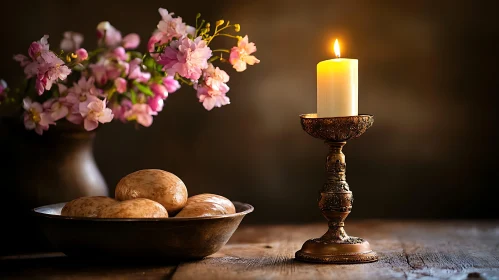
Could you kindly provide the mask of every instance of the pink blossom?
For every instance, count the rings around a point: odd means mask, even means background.
[[[79,49],[84,39],[83,35],[79,33],[71,31],[67,31],[63,33],[63,38],[60,44],[60,49],[69,52],[75,51]]]
[[[174,18],[172,13],[168,13],[167,9],[159,8],[159,12],[163,19],[158,23],[157,27],[159,31],[163,35],[161,40],[167,42],[175,38],[180,38],[188,34],[194,35],[195,29],[192,27],[187,25],[183,22],[181,17]]]
[[[181,87],[179,82],[176,80],[175,80],[173,76],[169,75],[167,77],[163,78],[163,85],[165,86],[168,93],[172,93],[179,89]]]
[[[35,88],[38,94],[39,95],[43,94],[43,93],[45,90],[45,88],[47,85],[51,87],[51,85],[46,77],[40,77],[42,78],[38,78],[35,82]]]
[[[76,49],[75,54],[76,54],[79,61],[83,61],[87,59],[88,59],[88,52],[83,48],[81,48],[77,50]]]
[[[113,55],[118,59],[122,60],[126,60],[128,57],[126,53],[125,48],[121,47],[116,47],[112,52]]]
[[[230,99],[225,95],[229,91],[229,87],[225,84],[229,81],[229,77],[226,72],[216,67],[215,69],[211,63],[208,68],[204,71],[203,76],[204,83],[196,85],[197,93],[200,102],[202,102],[205,109],[209,111],[216,107],[220,107],[224,105],[230,104]]]
[[[53,84],[59,80],[64,81],[71,72],[71,71],[64,63],[62,60],[57,57],[54,53],[48,51],[41,54],[41,56],[44,61],[38,65],[37,69],[37,73],[36,88],[39,95],[43,94],[44,90],[50,90]],[[25,67],[25,72],[29,68]],[[28,74],[32,74],[30,71]]]
[[[168,41],[162,42],[163,34],[159,31],[155,31],[148,41],[147,48],[149,52],[153,52],[155,51],[155,47],[157,43],[163,44],[167,42]],[[156,56],[156,54],[152,54],[150,55]]]
[[[37,42],[33,42],[30,46],[28,50],[28,53],[31,59],[36,60],[37,58],[40,54],[42,50],[42,46],[41,44]]]
[[[104,22],[99,23],[97,27],[97,36],[99,40],[99,42],[103,42],[105,46],[110,47],[114,47],[118,46],[121,42],[122,41],[122,37],[121,32],[111,25],[108,21],[104,21]]]
[[[132,102],[128,99],[123,99],[120,104],[115,103],[112,107],[112,109],[114,116],[124,123],[128,120],[127,119],[125,116],[126,112],[128,112],[132,107]]]
[[[70,109],[69,108],[70,112],[67,116],[66,119],[70,122],[74,124],[80,125],[83,121],[83,118],[79,112],[75,112]]]
[[[97,82],[98,83],[102,85],[107,83],[108,79],[106,71],[106,66],[103,62],[103,60],[102,60],[98,62],[99,63],[89,65],[89,67],[92,71],[92,74],[95,79]]]
[[[16,54],[18,55],[14,55],[13,59],[18,62],[19,62],[21,67],[24,67],[31,63],[31,60],[26,56],[22,54]]]
[[[229,89],[227,85],[225,83],[229,82],[229,77],[227,73],[223,70],[219,69],[219,67],[214,68],[214,67],[211,63],[204,73],[204,84],[212,89],[210,90],[226,93]]]
[[[49,47],[47,39],[48,39],[48,35],[46,35],[39,40],[41,41],[33,42],[29,47],[28,51],[30,58],[29,58],[24,55],[20,54],[15,55],[13,59],[20,63],[21,67],[25,67],[24,71],[27,77],[30,78],[37,75],[39,70],[40,64],[47,63],[53,63],[55,59],[49,59],[52,61],[47,61],[43,58],[43,54],[50,54]],[[44,55],[48,58],[52,58],[50,56]]]
[[[49,37],[48,35],[44,35],[40,40],[32,43],[29,48],[28,51],[29,56],[34,60],[36,60],[42,53],[43,52],[47,52],[49,49],[48,39]]]
[[[230,104],[230,99],[226,96],[223,94],[211,91],[208,87],[202,86],[197,88],[197,97],[199,98],[199,102],[203,103],[204,108],[209,111],[213,109],[215,107],[221,107],[221,106]]]
[[[149,98],[148,103],[152,111],[157,112],[158,112],[162,111],[164,103],[163,99],[161,96],[157,95],[155,97]]]
[[[127,82],[124,78],[118,77],[114,82],[115,88],[116,86],[116,91],[119,93],[124,93],[127,89]]]
[[[178,39],[189,34],[194,36],[195,32],[195,28],[187,25],[183,22],[181,17],[174,18],[172,13],[168,13],[167,9],[160,8],[159,12],[162,17],[161,21],[157,25],[158,30],[154,32],[152,36],[149,40],[147,48],[149,52],[153,52],[155,48],[156,44],[162,45],[170,42],[174,38]]]
[[[204,108],[209,111],[213,109],[215,107],[221,107],[221,106],[230,104],[230,100],[227,96],[223,95],[213,95],[212,91],[211,94],[209,88],[205,87],[198,87],[197,91],[197,95],[199,99],[199,102],[203,103]]]
[[[121,76],[123,71],[123,68],[121,68],[119,63],[116,64],[112,62],[110,63],[109,63],[106,69],[106,74],[108,78],[108,79],[113,80]]]
[[[50,90],[54,82],[57,82],[57,80],[61,80],[61,81],[65,80],[67,76],[72,72],[67,66],[58,64],[53,65],[45,64],[46,65],[41,65],[37,79],[37,84],[38,94],[40,95],[46,90]]]
[[[2,79],[0,79],[0,96],[3,96],[4,95],[4,91],[6,90],[8,86],[6,82]]]
[[[41,65],[36,61],[31,61],[25,66],[24,71],[25,74],[27,79],[29,79],[33,77],[38,75],[39,69]]]
[[[180,40],[174,41],[170,44],[160,56],[158,62],[164,66],[163,68],[168,74],[173,76],[177,73],[185,78],[193,80],[198,80],[202,74],[202,70],[208,68],[208,60],[211,56],[212,52],[210,48],[206,45],[206,41],[199,37],[194,40],[192,40],[187,37],[182,37]]]
[[[58,100],[59,103],[64,106],[68,109],[68,111],[66,115],[66,119],[70,122],[78,125],[82,123],[83,119],[79,111],[79,100],[77,100],[71,96],[69,98],[69,102],[68,99],[69,91],[67,87],[64,84],[60,83],[58,85],[59,92],[61,97]]]
[[[72,105],[74,104],[68,103],[63,103],[67,106],[68,110],[68,114],[66,116],[66,120],[74,124],[80,125],[83,121],[83,118],[80,112],[79,111],[79,103],[73,105],[77,105],[76,107]]]
[[[160,98],[164,99],[168,97],[168,92],[165,86],[159,84],[153,83],[150,87],[152,91],[155,95],[155,96],[159,96]]]
[[[250,44],[248,41],[248,36],[246,35],[245,37],[239,40],[237,46],[233,47],[231,50],[229,61],[233,66],[234,69],[239,72],[246,70],[247,64],[252,65],[261,61],[251,54],[257,51],[255,44],[251,42]]]
[[[65,117],[68,115],[69,111],[68,107],[64,105],[60,99],[51,98],[43,103],[43,107],[47,113],[49,113],[52,120],[56,121]]]
[[[58,85],[57,83],[59,93],[61,94],[59,95],[66,96],[67,94],[67,86],[61,83],[59,83]]]
[[[140,58],[136,58],[129,62],[129,71],[128,78],[133,80],[137,80],[143,83],[147,82],[150,79],[151,75],[149,72],[142,72],[141,69],[142,65],[142,61]]]
[[[23,98],[23,107],[25,111],[23,117],[25,128],[28,130],[32,130],[34,129],[37,134],[42,135],[44,131],[48,130],[50,124],[55,124],[51,118],[49,113],[43,111],[43,107],[40,103],[36,102],[32,102],[30,98]]]
[[[21,66],[24,66],[24,72],[28,79],[36,76],[35,87],[40,96],[46,90],[50,90],[53,84],[61,80],[65,80],[71,71],[58,56],[49,50],[48,35],[46,35],[38,41],[32,43],[28,51],[31,60],[27,57],[23,55],[18,55],[14,56],[15,60],[20,62]]]
[[[142,83],[146,83],[150,80],[151,76],[151,73],[147,72],[143,72],[141,76],[138,80],[138,81]]]
[[[24,71],[25,74],[27,79],[29,79],[33,77],[38,75],[39,69],[41,65],[36,61],[31,61],[25,66]]]
[[[38,60],[39,63],[42,64],[53,66],[63,65],[64,63],[56,54],[50,51],[44,51],[39,55]]]
[[[153,120],[153,119],[152,115],[156,115],[157,113],[153,111],[149,105],[147,104],[133,104],[132,108],[125,113],[124,117],[128,120],[135,120],[140,124],[146,127],[148,127],[152,124]]]
[[[97,98],[98,92],[94,85],[94,79],[95,78],[91,77],[87,80],[83,75],[78,82],[79,83],[74,83],[72,87],[68,89],[68,94],[65,98],[65,102],[70,105],[72,113],[80,113],[81,103],[87,103],[98,100],[100,99]]]
[[[133,33],[126,35],[123,39],[122,44],[125,49],[133,49],[137,48],[140,43],[140,39],[139,35],[135,33]]]
[[[89,65],[89,68],[92,70],[92,74],[98,84],[102,85],[106,84],[109,80],[113,80],[123,75],[128,75],[129,71],[129,65],[127,62],[119,60],[118,61],[104,58],[101,58],[97,63]]]
[[[106,99],[102,100],[96,99],[98,100],[87,100],[87,102],[81,102],[79,108],[80,112],[84,118],[84,127],[87,131],[91,131],[97,128],[99,123],[106,123],[110,122],[113,118],[113,114],[111,109],[106,108]]]
[[[136,58],[131,61],[130,60],[129,67],[130,65],[128,77],[131,79],[136,79],[140,77],[141,73],[141,68],[140,66],[142,61],[140,58]]]

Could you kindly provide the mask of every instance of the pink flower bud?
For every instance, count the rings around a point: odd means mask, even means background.
[[[122,40],[122,37],[120,32],[109,23],[110,22],[105,21],[98,24],[97,29],[97,36],[99,40],[99,44],[104,43],[105,46],[110,47],[114,47],[120,44]]]
[[[40,54],[43,49],[43,46],[38,42],[33,42],[30,46],[28,52],[29,56],[33,59],[36,59]]]
[[[151,85],[151,89],[155,95],[156,96],[160,97],[160,98],[164,99],[168,97],[168,92],[165,86],[158,84],[154,83]]]
[[[163,99],[159,96],[154,96],[156,97],[151,98],[148,100],[148,104],[153,112],[158,112],[162,111],[164,103]]]
[[[80,61],[83,61],[87,59],[88,59],[88,52],[83,48],[79,48],[81,49],[76,50],[76,52],[75,52],[78,57],[79,62]]]
[[[126,60],[127,58],[126,52],[124,48],[122,47],[118,47],[114,49],[112,53],[119,59],[122,60]]]
[[[103,38],[107,30],[111,28],[111,26],[109,22],[107,21],[103,21],[105,22],[100,22],[97,26],[97,38],[99,39]]]
[[[140,43],[140,38],[138,34],[132,33],[127,35],[123,38],[122,44],[125,49],[133,49],[137,48]]]
[[[127,89],[127,82],[124,78],[118,77],[114,82],[114,83],[116,87],[117,92],[122,93],[124,93]]]
[[[173,76],[168,76],[163,79],[163,83],[168,93],[172,93],[179,89],[181,87],[179,82],[176,80],[175,80]]]
[[[137,80],[142,83],[146,83],[150,80],[151,76],[151,73],[147,72],[142,72],[140,75],[140,76]]]

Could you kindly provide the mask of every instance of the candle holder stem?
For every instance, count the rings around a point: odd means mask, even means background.
[[[313,136],[324,140],[330,149],[326,161],[327,180],[320,191],[318,202],[319,208],[323,215],[328,221],[328,230],[322,237],[306,241],[300,250],[295,255],[297,260],[322,263],[362,263],[378,261],[377,254],[371,250],[369,243],[361,238],[349,236],[344,229],[344,222],[352,208],[353,196],[346,179],[346,161],[342,150],[347,140],[361,135],[373,124],[372,116],[360,116],[329,118],[318,118],[314,115],[302,115],[302,126],[306,132]]]
[[[324,235],[321,239],[331,241],[342,242],[348,240],[349,237],[344,229],[344,221],[350,212],[352,207],[353,196],[346,181],[346,167],[345,156],[342,151],[342,149],[346,142],[341,142],[325,141],[325,143],[329,145],[330,149],[326,162],[326,169],[328,176],[327,180],[320,192],[319,203],[319,208],[324,216],[328,221],[329,230]]]

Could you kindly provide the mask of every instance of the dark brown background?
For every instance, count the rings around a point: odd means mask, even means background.
[[[221,18],[242,24],[242,31],[259,47],[256,56],[263,62],[240,75],[231,72],[230,90],[231,105],[208,112],[197,102],[194,91],[186,87],[169,97],[163,112],[155,119],[152,127],[139,129],[117,122],[101,127],[95,144],[96,160],[109,185],[114,186],[121,177],[137,169],[160,168],[173,172],[183,179],[191,193],[212,192],[253,204],[257,209],[246,221],[266,223],[302,222],[321,219],[315,203],[317,192],[323,182],[323,166],[327,149],[321,142],[305,134],[300,127],[298,115],[316,111],[316,62],[332,57],[328,45],[335,36],[341,40],[344,56],[359,58],[359,112],[374,114],[376,123],[364,136],[348,143],[345,150],[348,164],[348,180],[356,198],[352,218],[498,218],[497,163],[497,128],[499,25],[496,5],[483,1],[350,1],[312,0],[262,1],[62,1],[12,1],[0,3],[1,49],[0,76],[12,84],[23,71],[10,59],[13,54],[26,51],[30,43],[49,33],[52,45],[57,46],[62,33],[68,29],[86,34],[85,48],[92,48],[95,43],[94,30],[98,22],[108,20],[125,34],[135,32],[140,34],[144,45],[160,18],[156,8],[163,7],[176,13],[192,24],[198,10],[211,21]]]

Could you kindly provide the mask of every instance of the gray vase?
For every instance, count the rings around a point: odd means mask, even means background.
[[[5,118],[2,122],[1,142],[2,148],[1,156],[2,166],[1,175],[4,183],[2,185],[4,197],[9,197],[0,207],[12,214],[7,219],[9,229],[7,235],[9,242],[2,247],[8,252],[35,251],[48,249],[44,240],[33,221],[30,211],[32,208],[48,204],[63,202],[84,196],[109,195],[107,186],[96,164],[93,154],[93,143],[96,133],[86,131],[79,126],[63,122],[52,127],[41,136],[32,131],[27,131],[19,121]]]

